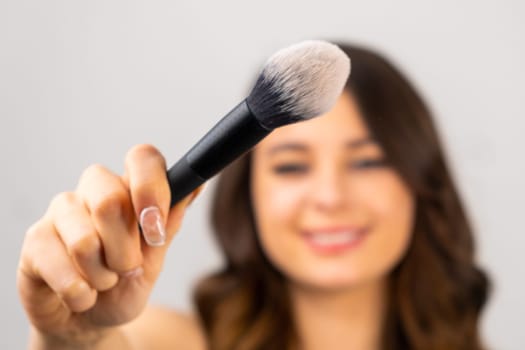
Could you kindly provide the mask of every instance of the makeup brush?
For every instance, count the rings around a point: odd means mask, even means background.
[[[341,93],[350,72],[350,61],[344,52],[335,45],[324,41],[305,41],[277,51],[265,64],[249,96],[224,117],[175,164],[167,172],[171,195],[171,207],[238,157],[250,149],[273,130],[281,126],[309,119],[323,114],[333,106]]]

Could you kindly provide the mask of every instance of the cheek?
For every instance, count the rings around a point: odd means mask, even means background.
[[[361,203],[366,203],[366,209],[370,216],[371,224],[373,225],[375,250],[378,256],[384,256],[384,265],[394,265],[404,254],[409,244],[412,234],[414,215],[414,200],[412,194],[399,177],[393,172],[378,173],[376,178],[368,178],[368,185],[362,184],[359,188]]]
[[[303,181],[276,181],[272,175],[262,170],[255,169],[252,173],[252,202],[254,206],[254,213],[257,230],[261,246],[266,255],[273,264],[280,269],[289,263],[289,258],[297,249],[297,243],[294,237],[296,233],[297,225],[301,212],[301,208],[305,199],[305,194],[308,190],[307,184]]]
[[[271,176],[265,175],[254,176],[253,183],[253,201],[257,222],[261,235],[268,236],[272,232],[277,232],[294,222],[297,217],[299,208],[304,198],[304,192],[308,187],[299,182],[287,184],[279,182],[272,181]]]
[[[357,184],[356,191],[360,193],[361,202],[367,203],[370,210],[377,215],[383,218],[388,219],[410,216],[413,201],[411,193],[398,176],[393,171],[385,171],[385,172],[370,176],[363,180],[361,184]]]
[[[264,200],[265,211],[275,219],[285,219],[288,217],[292,217],[302,201],[304,189],[298,185],[285,186],[274,184],[275,185],[270,184],[260,192]]]

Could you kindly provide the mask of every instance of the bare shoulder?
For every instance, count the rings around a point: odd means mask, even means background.
[[[146,310],[135,320],[123,327],[124,332],[137,349],[189,349],[193,350],[206,349],[206,343],[204,333],[198,319],[193,315],[159,306],[147,306]]]

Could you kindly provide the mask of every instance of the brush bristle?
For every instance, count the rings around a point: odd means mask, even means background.
[[[265,65],[252,91],[246,100],[252,112],[262,125],[271,129],[287,124],[316,117],[330,110],[340,95],[348,78],[350,71],[350,59],[340,48],[333,44],[323,41],[305,41],[283,49],[272,55]]]

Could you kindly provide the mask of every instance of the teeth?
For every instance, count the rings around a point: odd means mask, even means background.
[[[359,232],[348,232],[326,233],[314,233],[310,235],[310,240],[314,243],[319,245],[323,245],[327,246],[332,245],[347,244],[351,243],[355,241],[359,238]]]

